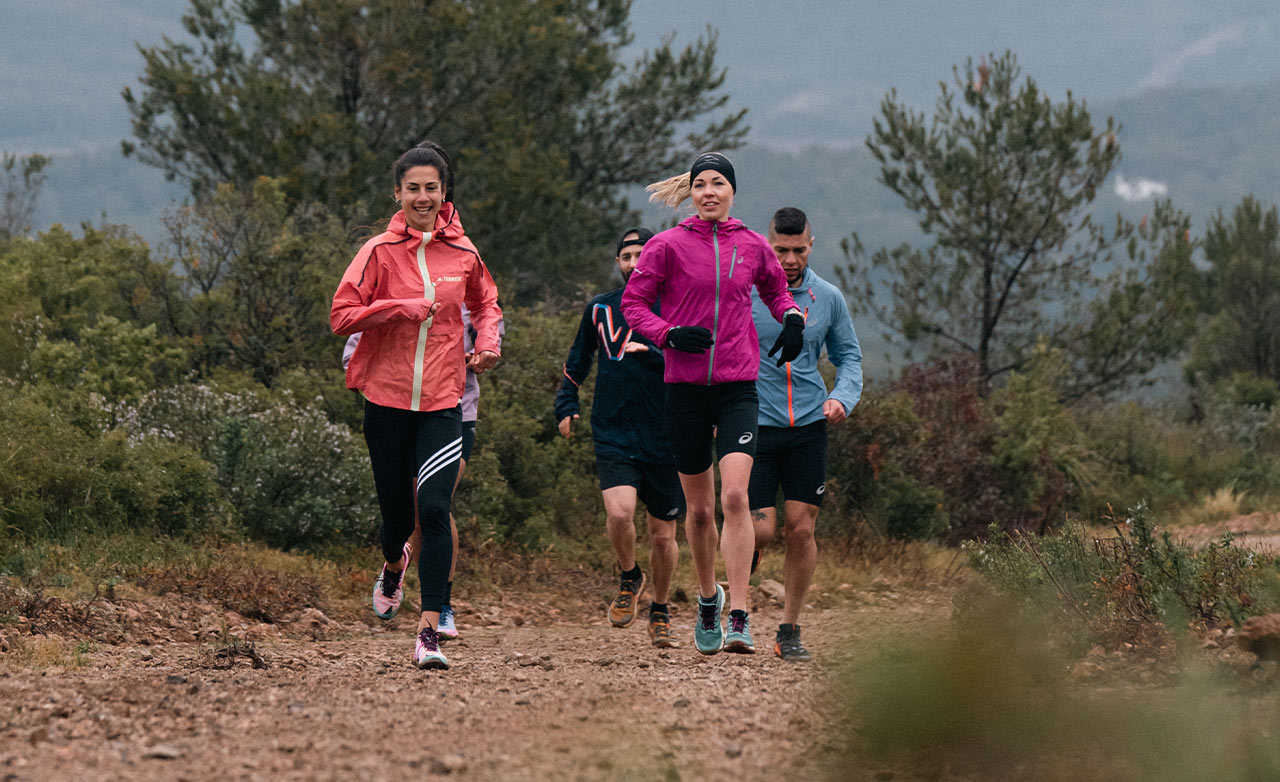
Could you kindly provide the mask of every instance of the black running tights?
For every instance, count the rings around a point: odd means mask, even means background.
[[[380,536],[384,558],[390,562],[397,562],[414,528],[414,492],[416,487],[418,522],[422,531],[418,570],[423,610],[438,611],[442,605],[453,551],[450,530],[450,508],[452,489],[457,476],[462,445],[460,408],[419,412],[381,406],[365,401],[364,434],[369,450],[382,517]]]

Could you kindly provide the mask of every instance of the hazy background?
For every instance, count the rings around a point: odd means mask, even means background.
[[[1245,0],[1213,3],[1140,0],[1028,3],[1018,0],[949,3],[942,0],[862,0],[858,2],[807,2],[788,9],[764,0],[706,1],[636,0],[632,17],[636,53],[673,34],[677,42],[693,40],[711,25],[719,30],[720,62],[728,71],[726,87],[734,105],[749,107],[750,145],[734,153],[741,190],[734,213],[759,230],[778,205],[798,205],[811,215],[819,241],[813,264],[824,274],[839,260],[838,239],[857,229],[869,248],[915,238],[914,219],[875,179],[876,169],[863,145],[881,99],[891,89],[922,110],[930,111],[941,79],[951,80],[951,66],[986,52],[1013,49],[1027,73],[1053,96],[1071,92],[1088,100],[1098,125],[1110,113],[1122,124],[1122,160],[1095,209],[1141,214],[1155,195],[1166,194],[1202,228],[1209,215],[1251,193],[1268,203],[1280,199],[1280,55],[1280,3]],[[159,172],[121,156],[119,141],[131,135],[120,89],[135,82],[143,64],[135,46],[186,37],[179,21],[187,6],[183,0],[0,0],[0,149],[53,155],[39,207],[37,228],[105,219],[131,224],[151,241],[161,237],[159,216],[186,194],[181,184],[166,182]],[[655,224],[672,216],[655,210],[648,213]]]

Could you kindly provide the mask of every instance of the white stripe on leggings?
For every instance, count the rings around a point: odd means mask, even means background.
[[[449,464],[460,459],[461,453],[461,437],[439,451],[424,463],[418,474],[417,488],[421,487],[430,477]]]

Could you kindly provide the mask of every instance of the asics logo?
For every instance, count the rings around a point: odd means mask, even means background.
[[[818,487],[816,494],[821,495],[825,492],[825,482]]]
[[[738,438],[738,443],[744,445],[750,442],[753,438],[753,434],[750,432],[746,432]]]

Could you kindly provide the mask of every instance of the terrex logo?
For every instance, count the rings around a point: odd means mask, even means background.
[[[437,278],[436,282],[460,282],[464,279],[460,276],[442,276]]]
[[[750,442],[753,438],[753,434],[750,432],[745,432],[738,440],[738,444],[746,444]]]

